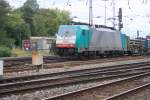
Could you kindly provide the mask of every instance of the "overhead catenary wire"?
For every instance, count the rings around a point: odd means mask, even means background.
[[[136,0],[138,1],[134,0],[135,1],[131,0],[126,0],[125,2],[127,3],[126,7],[131,11],[134,12],[130,15],[127,15],[127,16],[135,18],[133,21],[135,21],[139,18],[136,17],[140,17],[140,19],[143,18],[144,19],[145,18],[150,18],[150,17],[147,17],[147,15],[144,16],[144,15],[136,13],[136,9],[133,8],[136,8],[132,5],[134,1],[135,2],[139,2],[138,3],[140,2],[142,4],[148,4],[150,0]],[[65,6],[64,8],[67,6],[70,8],[69,6],[73,7],[74,4],[75,6],[74,2],[76,1],[72,0],[64,0],[65,3],[62,4]],[[56,7],[58,2],[59,4],[59,0],[55,1],[57,0],[49,0],[50,4],[52,4],[53,7],[55,5]],[[13,0],[11,1],[15,2],[19,4],[20,2],[20,6],[21,4],[21,3],[25,2],[27,0]],[[89,2],[89,0],[75,0],[78,2],[82,2],[80,1],[84,2],[84,5],[86,2],[86,6],[88,6]],[[97,0],[92,0],[93,2],[93,8],[99,3],[94,2]],[[38,0],[36,1],[41,1],[41,2],[44,0]],[[121,2],[120,0],[119,1],[117,0],[114,1],[118,2],[116,1]],[[112,5],[111,7],[109,6],[107,7],[112,8]],[[108,0],[111,1],[113,0]],[[101,1],[103,0],[99,0]],[[116,4],[118,4],[117,2]],[[149,20],[150,20],[150,19],[147,19]]]
[[[66,4],[66,6],[68,6],[70,1],[71,0],[68,0]]]
[[[52,1],[52,6],[54,6],[56,2],[56,0]]]

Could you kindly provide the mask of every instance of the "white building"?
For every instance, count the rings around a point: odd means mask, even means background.
[[[32,48],[33,49],[37,48],[35,49],[39,50],[44,50],[49,51],[55,43],[55,38],[53,37],[30,37]]]

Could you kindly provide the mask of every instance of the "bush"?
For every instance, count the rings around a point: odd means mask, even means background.
[[[0,45],[0,57],[10,57],[11,55],[11,49],[5,46]]]

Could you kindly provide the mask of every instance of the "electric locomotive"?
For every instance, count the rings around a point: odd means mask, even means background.
[[[126,37],[123,35],[122,35],[120,31],[107,27],[100,27],[102,26],[96,27],[91,27],[87,25],[61,25],[59,28],[58,32],[56,35],[56,49],[57,54],[66,56],[69,55],[74,55],[93,56],[100,56],[119,55],[123,55],[126,50],[127,52],[127,46]]]

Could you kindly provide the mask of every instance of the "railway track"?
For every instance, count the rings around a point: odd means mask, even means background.
[[[20,81],[25,80],[23,81],[33,80],[41,78],[56,77],[64,75],[71,75],[76,74],[74,75],[78,74],[82,73],[80,74],[86,73],[84,74],[89,73],[102,72],[111,71],[122,70],[126,69],[131,70],[129,69],[133,70],[138,68],[143,68],[144,70],[143,66],[149,66],[150,64],[149,62],[144,62],[142,63],[126,64],[122,65],[118,65],[106,67],[99,67],[91,68],[83,69],[68,71],[57,72],[48,74],[30,75],[32,76],[15,77],[13,78],[5,78],[1,80],[0,79],[0,84],[5,83]]]
[[[31,57],[29,57],[25,58],[27,57],[23,58],[19,59],[20,58],[14,59],[16,58],[12,59],[4,59],[4,73],[9,73],[13,72],[26,71],[32,70],[36,70],[39,68],[36,66],[34,66],[30,63],[32,63],[32,61]],[[75,58],[65,57],[51,56],[47,56],[49,57],[44,57],[44,63],[59,63],[57,62],[61,63],[59,62],[65,62],[69,61],[76,60]]]
[[[106,67],[100,68],[82,70],[65,72],[49,74],[49,76],[47,73],[47,77],[41,75],[41,77],[37,76],[24,77],[24,78],[17,79],[17,77],[15,81],[15,78],[1,80],[0,88],[0,96],[8,95],[13,94],[19,93],[23,93],[26,91],[34,91],[40,89],[44,89],[48,87],[52,87],[61,86],[72,84],[89,82],[91,81],[106,80],[110,80],[118,78],[130,77],[134,75],[138,75],[150,71],[149,63],[145,62],[145,63],[132,64],[128,64],[123,66],[117,66],[113,68]]]
[[[48,57],[44,59],[45,63],[50,63],[50,65],[44,64],[44,69],[54,68],[63,67],[64,67],[64,64],[69,64],[69,66],[75,66],[87,64],[93,64],[98,63],[109,62],[118,61],[127,60],[138,59],[145,58],[140,56],[136,57],[130,57],[124,56],[126,57],[121,58],[123,57],[111,58],[104,59],[88,60],[87,62],[87,59],[83,59],[82,61],[78,61],[78,59],[74,58],[63,58],[65,57],[61,58],[56,57],[52,58],[48,58]],[[4,67],[4,73],[10,73],[14,72],[27,71],[34,70],[38,70],[39,68],[30,64],[19,64],[15,66]]]
[[[128,90],[120,93],[107,98],[104,100],[130,100],[128,99],[132,100],[132,98],[133,96],[135,100],[144,100],[142,99],[147,100],[148,100],[149,96],[147,99],[147,96],[146,98],[144,94],[142,98],[141,95],[139,99],[138,94],[139,93],[144,92],[148,89],[150,88],[150,83],[146,83],[148,84],[145,84],[141,86]],[[135,96],[137,97],[134,97]]]
[[[121,99],[121,97],[125,97],[123,95],[133,92],[146,87],[149,86],[150,80],[150,72],[148,72],[143,74],[142,74],[126,78],[127,79],[123,79],[113,82],[107,84],[99,85],[84,89],[68,93],[66,93],[52,97],[44,99],[42,100],[124,100],[124,98]]]
[[[4,62],[4,67],[11,67],[12,65],[15,66],[21,65],[27,63],[31,64],[32,62],[32,58],[30,57],[18,57],[14,58],[6,58],[0,59],[1,60],[5,61]],[[76,58],[71,57],[67,57],[53,56],[44,56],[44,62],[47,63],[47,62],[51,63],[54,62],[52,63],[57,62],[62,62],[70,60],[74,60]]]

